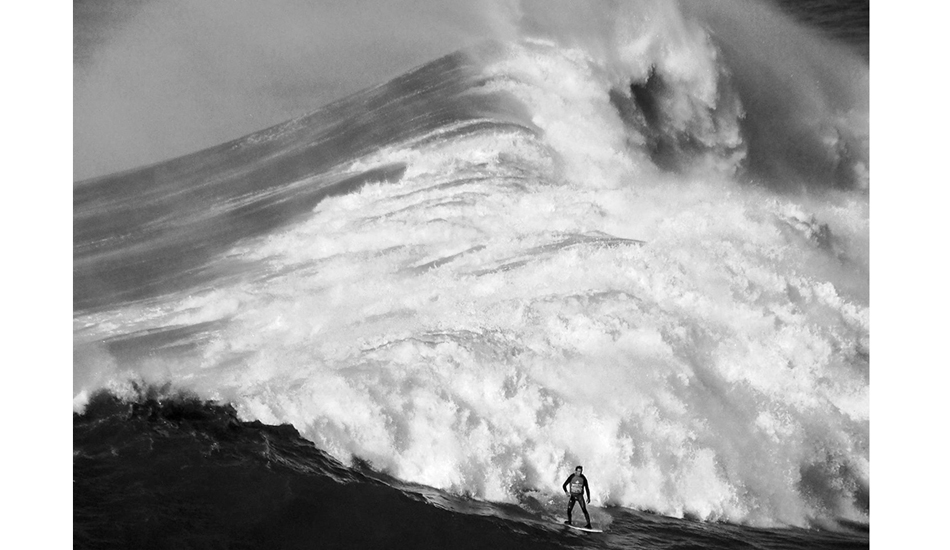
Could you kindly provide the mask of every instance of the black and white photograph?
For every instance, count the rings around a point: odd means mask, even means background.
[[[63,500],[71,505],[73,549],[112,549],[859,549],[871,547],[871,45],[869,0],[74,0],[72,10],[71,227],[71,256],[62,285],[71,286],[71,456]],[[906,83],[910,75],[876,62]]]

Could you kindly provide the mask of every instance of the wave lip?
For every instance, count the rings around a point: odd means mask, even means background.
[[[220,278],[221,255],[240,241],[266,234],[306,216],[325,198],[350,193],[371,182],[399,181],[406,167],[399,164],[376,166],[355,174],[347,170],[357,158],[391,145],[449,128],[479,127],[491,114],[491,125],[518,125],[518,114],[505,111],[511,104],[496,96],[471,93],[472,82],[478,77],[471,57],[461,52],[438,59],[388,83],[345,98],[314,113],[213,148],[154,165],[77,183],[74,189],[74,310],[97,308],[117,302],[147,298]]]

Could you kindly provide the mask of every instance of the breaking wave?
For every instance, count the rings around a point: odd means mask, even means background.
[[[525,2],[510,16],[515,35],[458,52],[293,121],[180,159],[76,184],[74,206],[74,381],[77,409],[99,388],[131,393],[135,384],[172,382],[201,396],[231,403],[242,418],[290,425],[344,463],[357,457],[398,478],[481,499],[517,503],[531,495],[558,494],[564,473],[584,463],[595,504],[653,510],[664,514],[767,525],[803,525],[836,517],[866,522],[869,504],[868,365],[869,360],[867,64],[753,2],[619,4],[597,16],[566,6],[558,12]]]

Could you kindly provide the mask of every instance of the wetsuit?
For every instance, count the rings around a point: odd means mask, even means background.
[[[568,491],[568,486],[570,486],[570,497],[567,512],[567,523],[571,523],[572,512],[575,502],[579,502],[587,522],[586,527],[590,528],[590,517],[587,510],[584,495],[585,490],[588,501],[590,498],[590,493],[588,483],[586,477],[582,474],[572,473],[562,485],[562,489],[566,492]]]

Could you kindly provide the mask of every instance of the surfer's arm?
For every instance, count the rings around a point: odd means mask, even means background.
[[[567,492],[567,487],[573,476],[574,475],[572,475],[568,477],[562,486],[562,490],[563,492]]]
[[[587,494],[587,501],[590,502],[590,494],[589,485],[586,476],[584,478],[584,488]]]

